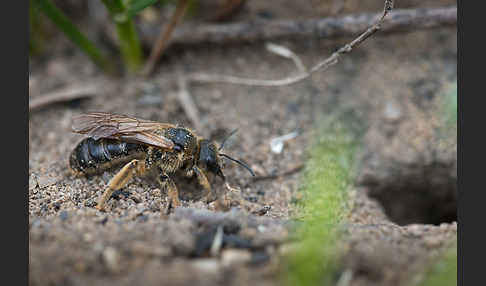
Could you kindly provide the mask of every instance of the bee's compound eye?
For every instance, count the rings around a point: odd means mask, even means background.
[[[183,148],[179,145],[174,145],[173,149],[177,152],[181,152]]]

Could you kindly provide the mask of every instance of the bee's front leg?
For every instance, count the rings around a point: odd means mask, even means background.
[[[161,188],[161,190],[165,188],[167,188],[167,193],[171,201],[172,207],[177,208],[175,207],[180,207],[181,203],[179,199],[179,196],[177,187],[174,182],[165,172],[161,172],[161,173],[157,178],[157,180]]]
[[[114,191],[123,188],[135,174],[142,175],[146,170],[145,164],[141,160],[134,159],[125,165],[110,181],[108,185],[103,194],[99,200],[96,208],[100,210],[104,210],[104,206],[111,196]]]
[[[215,199],[212,197],[213,193],[211,186],[205,174],[199,167],[195,166],[194,165],[193,170],[194,172],[197,176],[199,183],[206,191],[205,201],[206,203],[210,203],[210,202]],[[216,199],[215,206],[216,210],[223,211],[229,210],[227,209],[230,204],[225,195],[223,199],[222,195],[216,194]]]
[[[211,199],[212,191],[212,189],[207,177],[204,173],[198,166],[194,165],[192,169],[192,171],[196,174],[199,184],[203,187],[206,192],[206,199],[205,197],[206,203],[209,203]]]

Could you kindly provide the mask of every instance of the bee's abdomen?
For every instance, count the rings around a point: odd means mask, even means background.
[[[71,154],[69,162],[70,168],[77,173],[89,174],[98,173],[115,166],[129,161],[135,158],[143,157],[145,146],[137,144],[129,143],[113,139],[103,139],[95,140],[92,138],[86,138],[77,145]]]

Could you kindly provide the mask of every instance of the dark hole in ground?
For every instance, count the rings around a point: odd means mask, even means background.
[[[423,168],[418,168],[414,172],[404,176],[398,176],[379,187],[369,187],[369,195],[380,203],[383,207],[387,216],[394,222],[400,225],[404,225],[417,223],[422,224],[431,224],[438,225],[442,223],[449,223],[457,220],[457,178],[450,175],[450,169],[444,165],[436,164]]]

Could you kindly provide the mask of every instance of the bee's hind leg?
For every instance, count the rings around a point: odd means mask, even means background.
[[[135,174],[138,175],[142,175],[146,171],[145,164],[139,160],[135,159],[125,165],[110,181],[108,185],[103,194],[99,200],[96,208],[100,210],[104,210],[104,205],[110,198],[114,191],[123,188]]]

